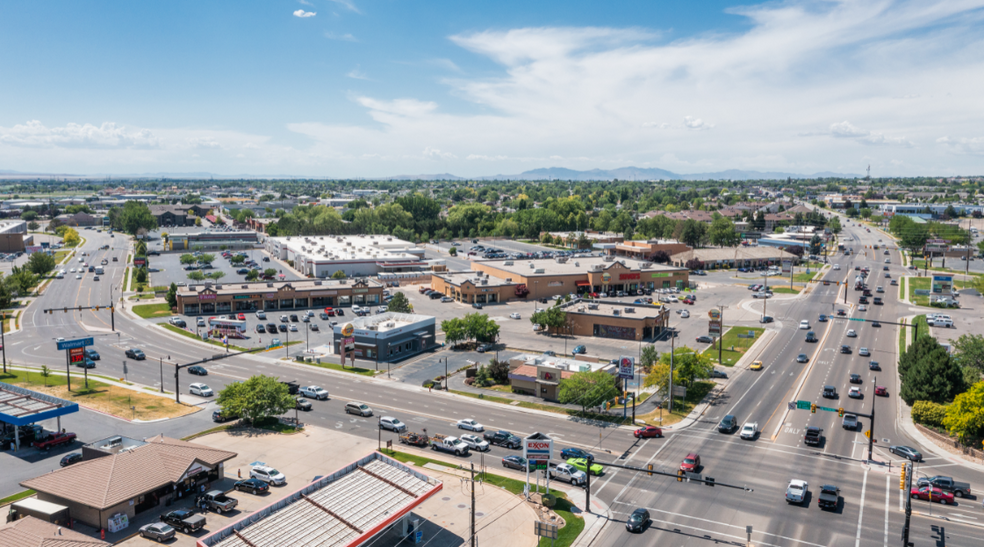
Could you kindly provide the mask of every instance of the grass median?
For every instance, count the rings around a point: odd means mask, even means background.
[[[167,317],[173,315],[169,303],[160,303],[156,304],[133,305],[131,310],[141,318],[148,319],[163,317]]]
[[[360,375],[372,377],[381,372],[386,372],[384,371],[377,371],[373,369],[368,369],[356,367],[344,367],[339,364],[327,362],[321,362],[313,361],[309,362],[301,359],[296,359],[292,362],[326,369],[335,370]],[[301,342],[293,342],[290,344],[299,343]]]
[[[0,506],[4,506],[34,495],[37,493],[33,490],[29,489],[0,499]]]
[[[72,392],[67,391],[67,376],[50,373],[46,378],[41,371],[12,370],[5,374],[0,374],[1,381],[71,401],[87,408],[128,419],[152,420],[182,416],[197,411],[196,407],[176,403],[172,400],[97,381],[90,376],[88,388],[84,388],[84,376],[77,372],[72,372]]]
[[[914,305],[925,306],[930,306],[930,295],[917,295],[915,290],[932,291],[932,277],[907,277],[908,287],[909,299]],[[956,289],[962,289],[972,287],[971,283],[964,281],[955,279],[952,286]]]
[[[720,352],[721,359],[720,364],[727,366],[734,366],[741,358],[745,353],[764,332],[764,328],[756,327],[732,327],[727,330],[720,340],[720,344],[723,348]],[[701,352],[715,360],[717,360],[719,355],[718,342]],[[744,338],[749,332],[753,333],[754,338]]]
[[[501,404],[551,412],[559,414],[564,414],[573,417],[603,421],[613,423],[622,423],[626,421],[619,416],[600,415],[589,412],[585,414],[578,410],[570,409],[554,405],[524,401],[482,393],[475,393],[466,391],[450,390],[451,393],[477,399],[485,400]]]
[[[793,288],[784,286],[780,287],[771,287],[772,292],[776,294],[799,294],[803,288],[794,286]]]
[[[158,325],[170,331],[180,335],[224,349],[226,348],[226,345],[212,339],[204,340],[198,335],[186,330],[167,323],[158,323]],[[246,351],[250,349],[230,344],[227,348],[231,351]]]
[[[675,398],[673,404],[673,411],[672,413],[665,409],[657,410],[645,415],[637,416],[637,422],[641,422],[649,425],[668,426],[677,423],[687,416],[713,389],[717,385],[713,382],[709,381],[696,381],[693,386],[688,387],[685,399]]]

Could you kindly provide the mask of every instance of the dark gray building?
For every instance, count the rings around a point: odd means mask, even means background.
[[[428,350],[434,347],[436,322],[433,316],[387,312],[382,314],[360,317],[336,325],[333,330],[333,345],[336,354],[341,354],[344,342],[342,332],[347,324],[351,324],[354,328],[349,346],[355,351],[355,358],[382,361],[399,361]]]

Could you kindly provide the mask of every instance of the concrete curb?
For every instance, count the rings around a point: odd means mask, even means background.
[[[954,518],[948,517],[941,515],[932,515],[928,513],[920,511],[913,510],[912,513],[925,517],[935,519],[941,520],[949,522],[955,522],[980,528],[984,528],[984,523],[970,521],[968,520]]]

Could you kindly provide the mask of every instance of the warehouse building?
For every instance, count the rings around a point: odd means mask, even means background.
[[[382,300],[384,286],[374,279],[350,279],[308,280],[304,281],[190,285],[186,287],[179,287],[177,294],[177,305],[179,313],[186,315],[201,315],[257,311],[300,310],[333,307],[350,307],[354,305],[379,305]]]
[[[343,346],[347,344],[357,358],[380,361],[399,361],[431,349],[435,346],[436,320],[433,316],[387,312],[377,315],[358,317],[349,322],[335,325],[333,329],[333,345],[336,354],[341,354]],[[350,336],[343,336],[343,332],[349,325],[354,330]]]
[[[429,270],[440,261],[434,263],[424,260],[424,249],[410,242],[385,235],[345,236],[322,236],[273,237],[265,240],[266,249],[273,256],[292,263],[295,270],[312,277],[327,278],[341,270],[347,277],[371,276],[383,273],[406,272]]]
[[[24,252],[27,246],[33,246],[33,235],[28,234],[27,225],[27,221],[18,220],[0,223],[0,252]]]
[[[640,290],[650,290],[662,288],[686,288],[689,282],[689,272],[686,268],[656,264],[646,261],[608,256],[571,259],[564,258],[529,260],[525,259],[471,262],[474,270],[501,280],[506,284],[515,284],[514,294],[509,296],[509,288],[498,290],[499,299],[516,298],[520,292],[533,299],[570,294],[606,293],[616,295],[620,292],[636,295]],[[439,291],[451,297],[451,289],[446,282]]]

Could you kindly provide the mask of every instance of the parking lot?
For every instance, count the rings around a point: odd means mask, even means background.
[[[153,285],[158,286],[164,285],[169,286],[172,282],[189,284],[193,283],[188,277],[189,272],[180,261],[180,257],[186,252],[169,252],[149,257],[150,268],[160,270],[151,274]],[[245,251],[247,255],[247,260],[252,259],[258,263],[261,271],[267,268],[273,268],[278,270],[277,281],[292,281],[302,279],[299,275],[270,258],[265,250],[256,249],[256,250]],[[220,271],[226,274],[216,283],[236,283],[245,281],[245,275],[236,273],[238,269],[244,268],[246,266],[233,266],[230,261],[222,257],[220,252],[215,252],[215,259],[212,263],[212,269],[199,270],[206,274]],[[262,258],[269,258],[270,262],[264,262]],[[285,276],[282,278],[278,277],[281,272]],[[149,245],[148,249],[152,251],[153,247]]]

